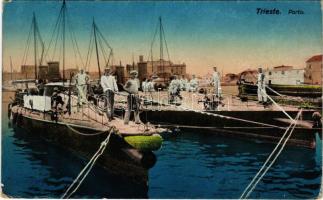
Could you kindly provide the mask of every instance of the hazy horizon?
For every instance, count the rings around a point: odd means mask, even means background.
[[[158,21],[158,16],[162,17],[170,58],[175,63],[187,63],[187,72],[202,75],[212,71],[212,66],[217,66],[220,71],[226,73],[238,73],[244,69],[261,67],[268,68],[280,65],[291,65],[297,68],[305,67],[305,61],[312,56],[322,53],[322,22],[320,1],[304,2],[251,2],[243,1],[236,2],[232,1],[228,2],[159,2],[99,1],[67,1],[67,7],[70,18],[83,59],[85,60],[89,43],[92,21],[94,17],[99,28],[114,50],[114,63],[131,64],[134,56],[135,63],[141,54],[147,59],[150,50],[150,46]],[[54,1],[14,1],[10,3],[4,3],[3,12],[3,70],[9,71],[10,63],[9,57],[12,56],[14,70],[20,70],[23,55],[32,19],[32,13],[35,12],[41,34],[46,46],[49,42],[62,2]],[[76,58],[71,50],[72,43],[67,41],[66,56],[67,61],[66,68],[77,65],[81,67],[80,60]],[[256,8],[281,9],[282,15],[257,15]],[[299,15],[288,15],[288,9],[302,10],[305,14]],[[33,53],[31,48],[26,64],[33,64]],[[95,71],[97,66],[92,54],[91,71]],[[159,49],[156,43],[154,47],[154,58],[158,58]],[[163,58],[167,58],[166,50]]]

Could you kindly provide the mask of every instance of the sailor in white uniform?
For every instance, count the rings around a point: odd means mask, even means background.
[[[220,75],[218,71],[217,72],[217,67],[212,68],[214,69],[214,71],[212,76],[214,88],[214,93],[219,99],[221,96],[221,86]]]
[[[195,76],[196,75],[192,75],[192,78],[189,83],[189,92],[196,92],[198,88],[198,81]]]
[[[149,83],[147,79],[145,78],[142,82],[142,91],[145,93],[149,91]]]
[[[77,73],[75,78],[76,84],[76,85],[78,92],[78,105],[79,105],[83,104],[87,102],[86,95],[87,97],[87,85],[89,80],[89,76],[86,73],[85,74],[83,69],[82,68],[78,74]]]
[[[265,81],[265,76],[262,71],[262,68],[258,68],[258,73],[257,84],[258,88],[257,92],[258,96],[258,102],[261,103],[265,103],[263,104],[267,103],[267,97]]]
[[[171,81],[168,89],[169,91],[170,97],[170,101],[171,103],[175,101],[177,96],[178,97],[181,99],[182,99],[181,94],[180,96],[181,84],[180,80],[178,80],[176,75],[174,75],[172,81]]]
[[[152,79],[149,79],[148,82],[148,91],[150,92],[154,92],[155,91],[154,87],[154,83]]]
[[[182,91],[186,91],[187,89],[188,81],[185,77],[184,74],[180,80],[181,85],[181,89]]]
[[[124,90],[128,92],[127,101],[127,107],[124,119],[124,124],[128,124],[130,119],[130,114],[133,109],[134,113],[135,123],[139,124],[140,123],[139,110],[140,103],[139,101],[138,90],[140,85],[137,76],[138,76],[138,72],[135,70],[134,70],[130,72],[130,79],[125,83]]]
[[[113,118],[114,112],[114,97],[116,92],[118,92],[118,88],[115,77],[111,74],[111,70],[110,68],[106,68],[105,71],[105,73],[101,76],[100,83],[103,89],[104,94],[106,95],[105,102],[106,109],[107,113],[107,116],[110,122]]]

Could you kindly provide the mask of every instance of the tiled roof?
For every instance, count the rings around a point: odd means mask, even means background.
[[[316,55],[312,57],[305,62],[317,62],[322,61],[322,57],[323,55]]]

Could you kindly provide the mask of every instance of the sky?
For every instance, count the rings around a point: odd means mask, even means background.
[[[166,40],[170,58],[174,63],[186,63],[188,73],[202,75],[212,71],[212,67],[216,66],[224,73],[238,73],[247,68],[269,68],[280,65],[291,65],[297,68],[303,68],[307,59],[322,52],[322,21],[320,1],[205,1],[201,2],[193,1],[186,2],[182,1],[174,2],[166,1],[148,1],[144,2],[132,1],[67,1],[67,11],[69,18],[66,41],[66,68],[82,65],[79,57],[74,54],[69,30],[73,30],[78,44],[83,62],[85,62],[89,46],[92,22],[94,18],[98,27],[114,51],[114,63],[130,64],[133,60],[138,61],[139,55],[144,55],[145,60],[149,55],[151,42],[160,16],[162,17]],[[59,1],[13,1],[3,5],[3,69],[9,71],[11,55],[14,70],[19,70],[21,64],[33,64],[33,49],[29,49],[28,59],[23,63],[23,56],[32,19],[33,11],[35,13],[41,35],[47,49],[50,42],[56,20],[63,2]],[[257,8],[273,9],[275,8],[281,11],[281,15],[257,15]],[[51,51],[54,45],[52,43],[46,60],[55,59],[61,59],[57,52],[55,56]],[[155,42],[153,48],[154,59],[159,57],[159,43]],[[90,64],[90,71],[94,71],[98,68],[93,54]],[[305,13],[293,15],[287,13],[290,9],[303,11]],[[57,45],[58,53],[62,42]],[[164,56],[166,59],[168,53],[164,52]]]

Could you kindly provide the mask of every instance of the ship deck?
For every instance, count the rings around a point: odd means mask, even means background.
[[[90,129],[93,131],[106,131],[113,127],[117,129],[119,134],[123,136],[150,135],[164,131],[164,129],[144,125],[143,123],[137,124],[131,121],[126,126],[122,118],[116,117],[110,122],[104,113],[100,111],[95,111],[91,105],[84,105],[78,108],[73,106],[71,114],[65,113],[60,113],[57,122],[51,119],[51,114],[32,110],[17,106],[12,107],[12,113],[20,113],[27,117],[35,120],[44,121],[50,123],[55,123],[63,125],[67,125],[75,128]]]
[[[174,110],[183,111],[187,110],[202,111],[206,111],[204,107],[203,100],[205,95],[203,94],[187,92],[185,91],[181,92],[182,100],[177,99],[179,104],[169,104],[169,95],[167,91],[163,91],[159,92],[146,93],[140,92],[140,96],[142,100],[147,99],[146,103],[142,105],[141,110]],[[210,111],[281,111],[281,109],[288,111],[296,111],[300,109],[296,106],[286,105],[280,105],[280,108],[277,106],[271,103],[268,98],[269,105],[265,106],[260,104],[256,101],[241,101],[240,98],[233,94],[224,94],[220,106],[213,110],[207,110]],[[127,94],[123,92],[123,95],[116,95],[116,106],[121,108],[126,105],[126,100],[124,96],[122,96]],[[212,95],[208,95],[209,98],[212,99]]]

